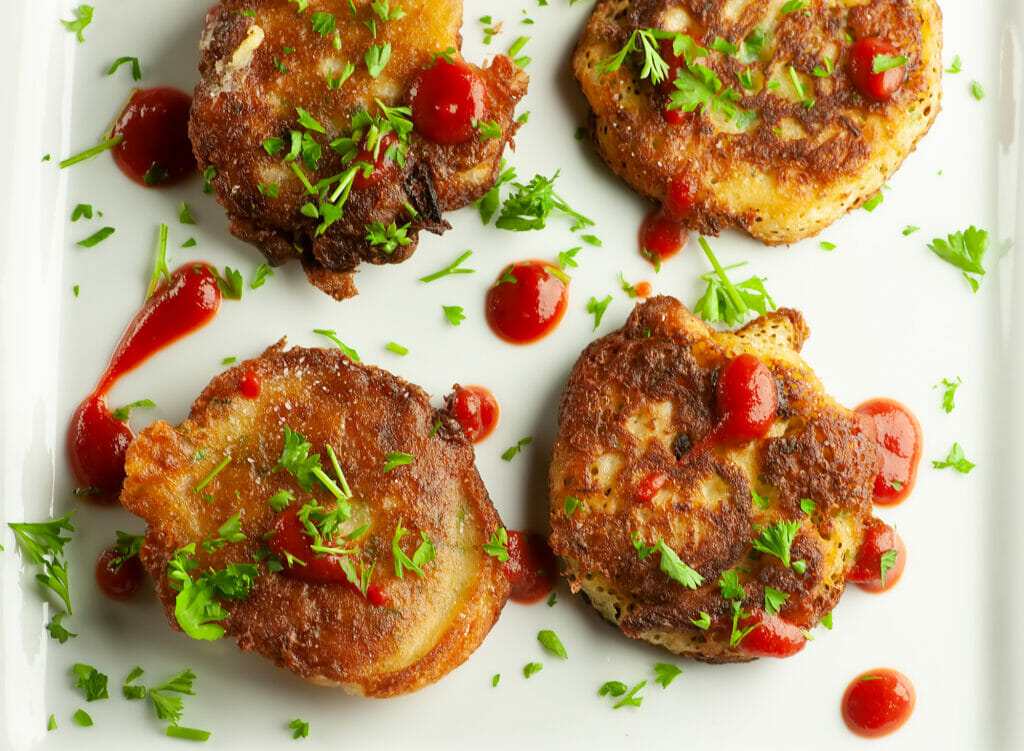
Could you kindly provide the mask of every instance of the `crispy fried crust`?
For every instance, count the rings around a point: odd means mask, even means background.
[[[670,179],[685,173],[697,186],[695,209],[685,221],[692,230],[717,235],[724,227],[737,226],[769,245],[789,243],[814,235],[876,193],[925,134],[939,111],[941,88],[941,13],[933,0],[812,0],[804,10],[780,15],[782,0],[601,0],[584,32],[574,56],[574,71],[592,108],[591,131],[596,148],[612,169],[640,194],[661,202]],[[661,112],[666,99],[629,63],[602,75],[598,63],[622,48],[633,30],[646,27],[688,33],[708,49],[717,37],[738,45],[756,29],[767,33],[760,60],[749,64],[713,50],[707,63],[725,84],[742,94],[736,105],[761,116],[745,133],[721,114],[708,110],[679,125],[668,125]],[[849,38],[879,36],[891,42],[908,59],[905,85],[887,102],[870,102],[856,90],[848,73]],[[792,65],[814,105],[805,108],[789,75]],[[752,70],[759,89],[747,92],[740,85],[736,74]],[[826,56],[835,68],[830,76],[814,76],[814,68],[827,69]],[[778,87],[766,88],[767,80],[779,82]]]
[[[304,170],[311,183],[343,171],[341,157],[326,144],[348,133],[352,116],[360,108],[380,115],[375,98],[390,106],[405,105],[410,78],[432,60],[430,54],[461,46],[462,2],[410,0],[400,3],[406,16],[383,23],[373,14],[368,0],[358,0],[354,17],[346,0],[317,0],[299,15],[287,0],[223,0],[208,16],[201,43],[201,80],[196,88],[189,131],[200,168],[215,167],[214,188],[231,221],[232,234],[257,246],[274,266],[300,256],[311,282],[339,299],[356,293],[349,274],[359,263],[400,263],[413,253],[420,228],[440,234],[448,227],[441,214],[474,201],[490,189],[500,170],[501,155],[519,127],[512,112],[527,88],[527,75],[505,55],[496,56],[489,68],[476,68],[488,92],[485,119],[499,124],[502,137],[447,146],[430,142],[414,132],[404,166],[372,186],[351,192],[343,217],[317,237],[318,220],[299,213],[311,197],[283,159],[297,122],[296,106],[307,110],[328,132],[318,138],[324,152],[316,171]],[[366,242],[366,225],[376,222],[410,224],[408,235],[412,242],[389,253]],[[391,44],[392,56],[377,80],[370,77],[362,56],[373,45]],[[341,49],[334,48],[334,34],[322,36],[312,28],[313,12],[334,13]],[[327,86],[328,72],[337,79],[350,61],[356,70],[338,89]],[[261,144],[272,136],[284,139],[286,151],[270,156]],[[276,199],[258,190],[274,183],[279,185]],[[363,22],[376,19],[376,40]]]
[[[216,377],[193,404],[189,419],[176,428],[160,420],[142,431],[129,449],[122,505],[148,522],[141,559],[154,580],[172,627],[179,628],[173,613],[176,595],[166,575],[168,561],[180,547],[196,542],[201,570],[252,561],[275,515],[266,500],[281,490],[290,490],[300,504],[310,497],[286,471],[273,471],[282,450],[284,426],[304,434],[328,467],[325,445],[333,445],[353,493],[353,514],[343,533],[369,522],[369,530],[355,540],[364,566],[375,565],[372,581],[386,592],[387,606],[375,606],[347,585],[306,583],[262,566],[249,598],[224,602],[230,616],[221,624],[242,649],[256,651],[301,676],[318,683],[338,683],[351,692],[373,696],[390,696],[420,689],[464,662],[487,634],[507,600],[509,585],[497,560],[483,553],[481,546],[501,522],[475,468],[473,448],[450,413],[433,410],[424,391],[376,368],[356,364],[337,351],[295,348],[285,351],[282,343]],[[395,576],[391,540],[399,521],[407,528],[410,556],[424,531],[434,543],[437,558],[424,565],[425,579],[408,572],[400,579]],[[198,545],[234,514],[239,514],[246,539],[210,555]],[[262,380],[261,396],[248,400],[239,392],[239,380],[250,373]],[[386,455],[398,451],[415,455],[413,463],[383,473]],[[214,498],[207,503],[194,489],[228,454],[232,460],[202,491]],[[315,485],[318,499],[326,505],[331,497]]]
[[[784,309],[755,320],[735,333],[716,333],[672,297],[657,297],[638,305],[623,329],[597,340],[585,349],[571,374],[559,407],[559,430],[550,471],[551,543],[573,591],[582,591],[600,612],[629,636],[665,646],[674,652],[714,663],[750,659],[731,643],[730,602],[723,598],[717,582],[723,572],[735,568],[746,591],[745,610],[763,609],[765,586],[791,594],[779,616],[809,630],[835,607],[871,516],[873,481],[880,465],[874,441],[854,414],[832,400],[797,353],[809,332],[799,312]],[[741,446],[715,445],[700,451],[716,426],[714,387],[719,369],[744,351],[757,355],[777,378],[780,409],[767,437]],[[773,556],[751,553],[756,527],[796,518],[804,521],[792,548],[792,558],[808,562],[802,576]],[[636,532],[647,545],[661,539],[704,578],[704,585],[691,590],[660,571],[658,554],[640,560],[631,538]],[[637,484],[658,471],[669,478],[650,502],[636,499]],[[816,511],[808,517],[799,504],[805,497],[815,501]],[[712,626],[704,631],[691,622],[708,612]],[[564,500],[571,495],[580,501],[577,510],[567,515]],[[765,510],[752,501],[751,490],[770,502]]]

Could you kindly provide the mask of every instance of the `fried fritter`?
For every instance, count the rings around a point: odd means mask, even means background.
[[[746,617],[766,613],[766,587],[787,595],[776,616],[799,629],[810,629],[835,608],[871,518],[873,482],[880,466],[875,440],[853,413],[832,400],[798,353],[809,332],[799,312],[783,309],[753,321],[734,333],[716,333],[672,297],[656,297],[638,305],[623,328],[590,344],[580,355],[562,397],[550,476],[551,543],[573,591],[582,591],[596,609],[630,637],[659,644],[676,653],[711,662],[745,661],[752,658],[740,634]],[[729,445],[715,438],[722,419],[716,408],[716,382],[725,365],[745,352],[755,355],[773,375],[778,392],[777,410],[764,437]],[[781,521],[799,526],[790,548],[790,566],[777,555],[755,551],[753,541]],[[670,577],[663,567],[667,553],[643,554],[660,540],[703,579],[693,588]],[[721,583],[733,571],[744,592],[739,596]]]
[[[783,14],[783,0],[601,0],[587,25],[574,56],[574,71],[592,108],[591,131],[595,146],[608,165],[638,193],[662,202],[673,179],[687,182],[688,212],[681,219],[689,228],[711,235],[735,225],[769,245],[791,243],[815,234],[877,193],[930,127],[939,110],[941,87],[941,13],[933,0],[813,0]],[[620,51],[637,28],[686,33],[705,50],[670,51],[685,58],[686,99],[703,101],[692,114],[666,110],[673,92],[683,97],[675,84],[676,67],[660,87],[641,77],[643,57],[636,52],[614,71],[602,72],[600,63]],[[890,65],[905,56],[906,80],[888,101],[873,101],[857,91],[850,70],[850,50],[855,40],[879,37],[896,47]]]
[[[384,371],[352,362],[338,351],[294,348],[286,351],[282,343],[216,377],[193,404],[189,419],[176,428],[161,421],[144,428],[128,450],[122,505],[148,522],[141,558],[154,581],[172,627],[180,628],[176,609],[189,607],[178,595],[172,562],[185,561],[191,578],[256,562],[257,570],[247,596],[215,598],[227,613],[217,624],[245,650],[255,651],[312,682],[339,684],[352,693],[385,697],[413,691],[433,682],[466,660],[487,634],[506,601],[510,587],[499,562],[481,549],[501,522],[474,465],[474,450],[455,419],[445,410],[432,409],[427,393]],[[271,555],[284,516],[317,501],[312,520],[339,507],[327,485],[278,465],[296,460],[295,433],[306,439],[330,482],[350,489],[350,514],[321,545],[350,551],[343,556],[358,574],[355,581],[312,582],[299,577],[333,560],[312,555],[302,564]],[[407,567],[397,577],[395,538],[399,551],[412,561],[429,539],[435,557],[418,558],[423,577]],[[279,514],[268,500],[286,498],[294,497]],[[327,447],[334,450],[341,473],[335,472]],[[238,530],[223,526],[237,514]],[[284,438],[284,428],[294,431],[291,442]],[[191,556],[178,552],[194,544]]]
[[[339,300],[356,294],[351,272],[361,262],[381,264],[402,262],[414,252],[420,228],[439,234],[449,227],[441,212],[463,207],[488,191],[499,174],[502,154],[519,127],[512,111],[527,88],[527,75],[506,56],[498,54],[487,69],[471,66],[483,87],[483,113],[479,120],[500,128],[500,136],[484,138],[476,133],[462,143],[444,144],[429,140],[412,128],[408,113],[386,108],[407,107],[411,81],[436,58],[460,63],[462,3],[456,0],[371,4],[369,0],[340,0],[317,0],[299,4],[282,0],[224,0],[208,15],[201,43],[201,80],[196,89],[189,130],[200,169],[213,169],[212,186],[230,218],[232,234],[259,247],[273,265],[300,258],[311,282]],[[374,171],[357,178],[346,201],[342,174],[359,163],[376,165]],[[358,119],[360,111],[379,121],[372,125]],[[339,141],[357,134],[357,144]]]

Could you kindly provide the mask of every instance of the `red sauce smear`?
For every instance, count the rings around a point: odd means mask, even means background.
[[[145,574],[144,569],[137,555],[124,560],[120,565],[115,567],[115,562],[122,556],[115,547],[111,547],[102,552],[95,565],[95,576],[98,586],[104,594],[113,599],[120,600],[131,598],[141,587]]]
[[[411,83],[409,99],[413,123],[417,131],[428,139],[441,144],[453,144],[462,143],[474,136],[475,129],[473,123],[485,119],[486,89],[482,80],[469,64],[461,60],[447,61],[439,56],[433,65],[420,71]]]
[[[524,604],[530,604],[541,600],[553,589],[558,571],[558,564],[545,538],[539,534],[509,531],[507,546],[509,558],[504,564],[504,571],[511,584],[510,600]]]
[[[239,380],[239,389],[245,398],[251,399],[255,399],[259,397],[262,389],[262,385],[260,377],[254,373],[245,373]]]
[[[720,372],[716,384],[716,405],[720,421],[715,431],[715,438],[727,442],[741,442],[756,439],[766,434],[775,418],[778,405],[778,393],[775,377],[759,358],[749,353],[744,353],[730,361]]]
[[[877,72],[873,71],[876,57],[884,55],[894,58],[900,57],[897,48],[889,42],[878,37],[867,37],[857,40],[851,47],[849,53],[849,74],[855,86],[866,98],[877,101],[889,100],[902,86],[906,77],[906,68],[905,64]]]
[[[653,287],[650,282],[642,281],[637,283],[634,288],[637,296],[641,298],[649,298],[653,292]]]
[[[887,735],[900,728],[910,718],[916,702],[916,692],[909,678],[896,670],[882,668],[863,673],[852,681],[845,691],[841,706],[843,718],[848,728],[859,736],[871,738]]]
[[[639,243],[641,254],[657,267],[665,260],[679,253],[688,241],[688,231],[679,220],[668,215],[664,210],[660,209],[649,214],[642,223],[639,235]]]
[[[171,87],[155,87],[135,91],[114,126],[112,135],[124,137],[112,150],[114,161],[124,174],[136,183],[149,187],[172,185],[188,177],[198,170],[188,133],[188,124],[192,100],[189,95]]]
[[[874,481],[874,503],[892,506],[906,499],[914,486],[922,449],[922,431],[918,420],[907,407],[891,399],[878,398],[867,401],[857,407],[854,412],[863,417],[869,430],[873,429],[883,462],[881,471]]]
[[[740,650],[752,656],[782,658],[789,657],[801,651],[808,641],[800,628],[777,615],[758,612],[747,618],[741,619],[738,624],[741,629],[754,627],[739,643]]]
[[[358,593],[360,589],[349,580],[340,565],[343,556],[328,554],[323,556],[311,549],[312,540],[305,532],[302,523],[298,517],[298,509],[293,507],[283,511],[274,519],[269,531],[273,532],[268,541],[268,547],[273,554],[279,557],[284,565],[283,571],[292,578],[309,583],[343,585]],[[389,600],[381,585],[371,582],[367,589],[366,598],[372,604],[378,606],[388,606]],[[286,553],[296,560],[305,564],[297,563],[293,564]]]
[[[634,495],[638,502],[645,503],[649,503],[669,478],[664,472],[659,471],[651,474],[643,478],[635,487]]]
[[[478,443],[488,436],[497,425],[500,412],[497,400],[491,391],[481,386],[472,385],[468,386],[457,386],[449,401],[449,408],[460,425],[466,437],[474,443]]]
[[[79,488],[89,495],[106,502],[116,502],[125,476],[124,463],[126,450],[134,435],[126,423],[115,419],[106,402],[106,396],[118,379],[157,352],[208,322],[218,310],[222,297],[213,274],[205,264],[189,264],[176,270],[168,283],[162,284],[134,317],[118,343],[113,355],[96,388],[76,409],[71,418],[67,439],[70,468]]]
[[[852,568],[847,575],[847,580],[856,583],[864,590],[875,593],[886,591],[896,584],[903,572],[906,564],[906,548],[902,539],[891,526],[877,521],[867,531]],[[882,556],[893,550],[897,551],[895,559],[886,570],[884,584],[882,580]]]
[[[550,333],[563,318],[568,302],[568,285],[547,270],[554,267],[540,260],[531,260],[516,263],[506,267],[496,284],[489,289],[486,298],[486,315],[488,323],[496,335],[509,342],[517,344],[531,343]]]

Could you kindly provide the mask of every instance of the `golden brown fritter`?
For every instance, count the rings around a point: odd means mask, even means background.
[[[672,297],[656,297],[638,305],[623,328],[588,345],[575,365],[561,400],[558,432],[550,473],[550,513],[553,551],[561,557],[571,589],[583,592],[600,613],[629,636],[662,645],[673,652],[713,662],[750,660],[740,646],[731,645],[733,606],[718,584],[724,572],[735,571],[745,591],[742,606],[746,612],[764,611],[766,586],[789,595],[778,616],[803,629],[810,629],[835,607],[871,516],[873,481],[880,465],[873,435],[866,434],[857,416],[831,399],[798,353],[809,332],[799,312],[784,309],[757,319],[734,333],[716,333]],[[712,438],[717,423],[715,383],[722,366],[742,353],[753,353],[768,367],[778,384],[779,408],[766,438],[724,446]],[[764,529],[780,521],[798,521],[800,525],[791,549],[791,561],[805,561],[803,574],[774,555],[753,552],[752,543]],[[703,578],[703,584],[691,589],[660,570],[658,554],[640,559],[633,535],[648,546],[660,539]],[[666,481],[648,501],[639,487],[660,472]],[[710,616],[710,628],[697,627],[702,612]],[[812,514],[801,508],[803,498],[815,502]],[[566,498],[572,496],[579,506],[567,514]]]
[[[703,234],[717,235],[722,228],[736,225],[767,244],[790,243],[815,234],[875,194],[925,134],[939,111],[941,80],[941,14],[934,0],[810,0],[797,12],[781,13],[784,0],[601,0],[584,32],[574,56],[574,71],[592,108],[591,132],[598,151],[612,169],[640,194],[661,202],[672,179],[685,176],[696,188],[694,209],[683,223]],[[709,51],[703,62],[739,97],[732,105],[742,112],[733,118],[719,103],[670,126],[664,115],[665,93],[640,76],[639,54],[613,72],[601,73],[600,63],[623,48],[633,30],[650,28],[688,34]],[[905,83],[888,102],[868,101],[854,86],[849,73],[849,51],[853,40],[875,36],[888,40],[907,58]],[[738,47],[735,54],[727,54],[712,47],[717,39]]]
[[[258,357],[219,374],[193,404],[189,419],[176,428],[160,420],[142,431],[128,450],[122,504],[148,523],[141,559],[154,580],[172,627],[179,628],[175,613],[177,594],[167,567],[182,547],[195,543],[198,566],[190,575],[258,561],[258,574],[246,599],[219,599],[228,615],[220,624],[243,650],[253,650],[313,682],[340,684],[350,692],[372,696],[390,696],[416,690],[434,681],[465,661],[489,631],[507,599],[509,586],[498,561],[481,548],[501,522],[475,468],[473,447],[448,411],[432,409],[427,393],[384,371],[352,362],[338,351],[296,348],[286,351],[281,342]],[[333,496],[316,482],[308,493],[290,472],[276,467],[283,448],[285,426],[307,438],[330,478],[336,478],[325,447],[332,446],[351,491],[351,518],[340,527],[340,536],[370,525],[350,541],[338,536],[333,543],[356,550],[351,558],[364,571],[373,566],[367,596],[345,583],[309,583],[290,576],[287,561],[283,571],[272,572],[264,536],[279,517],[267,500],[282,491],[293,493],[292,510],[315,498],[326,509],[334,508]],[[408,570],[397,578],[392,543],[398,524],[409,530],[398,545],[410,557],[426,534],[437,557],[422,564],[423,578]],[[245,539],[209,552],[201,543],[219,537],[218,529],[236,513]],[[411,462],[385,472],[387,457],[397,451],[414,456]],[[240,382],[255,377],[262,384],[257,398],[242,395]],[[231,460],[205,485],[196,490],[227,456]]]
[[[400,8],[404,15],[385,21],[370,6],[370,0],[356,0],[354,16],[347,0],[312,0],[300,13],[298,4],[284,0],[224,0],[208,14],[201,44],[202,57],[189,130],[200,169],[214,168],[212,184],[231,221],[231,233],[259,247],[273,265],[299,257],[312,283],[340,300],[356,294],[351,272],[361,261],[379,264],[402,262],[414,252],[420,228],[440,234],[448,227],[441,212],[463,207],[487,192],[499,174],[502,152],[519,127],[512,110],[527,88],[527,75],[506,56],[498,54],[489,67],[476,69],[486,89],[486,109],[482,120],[497,123],[502,135],[484,140],[475,136],[454,146],[434,143],[411,131],[403,167],[392,169],[374,185],[351,190],[342,216],[325,227],[324,198],[311,194],[293,168],[300,168],[313,188],[352,165],[328,145],[352,134],[353,119],[361,109],[375,117],[386,115],[382,107],[408,106],[409,80],[439,52],[460,60],[462,5],[460,1],[405,0],[389,5],[392,14]],[[367,226],[373,223],[407,225],[407,245],[370,244]],[[374,46],[390,45],[390,57],[377,78],[372,78],[364,56]],[[289,161],[292,131],[309,134],[299,158]],[[323,134],[300,123],[297,107],[304,110],[327,131]],[[267,139],[282,139],[274,155],[263,148]],[[337,181],[324,192],[337,205]],[[305,156],[320,152],[313,169]],[[349,64],[355,67],[340,84]]]

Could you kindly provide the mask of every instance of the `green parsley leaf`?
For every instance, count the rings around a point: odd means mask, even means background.
[[[137,81],[141,79],[142,75],[139,61],[137,57],[123,56],[114,61],[107,73],[108,76],[113,75],[122,64],[131,64],[132,79]]]
[[[144,686],[140,686],[129,685],[144,674],[143,668],[137,666],[125,677],[122,687],[124,698],[130,700],[141,700],[146,698],[148,694],[147,690]]]
[[[177,725],[169,725],[166,729],[165,736],[201,742],[208,740],[211,734],[209,731],[198,729],[182,727]]]
[[[507,547],[508,541],[508,533],[504,527],[498,527],[491,535],[488,543],[483,544],[482,549],[489,555],[496,558],[501,562],[505,562],[509,560],[509,556]]]
[[[789,598],[790,594],[766,586],[764,593],[765,611],[770,615],[777,614],[782,607]]]
[[[613,705],[613,709],[617,709],[626,706],[633,706],[637,707],[641,706],[644,697],[636,696],[637,692],[646,686],[647,682],[646,679],[633,686],[625,696],[617,703]]]
[[[409,464],[413,462],[415,458],[414,455],[402,452],[392,452],[387,455],[385,465],[383,470],[385,473],[391,471],[397,467]]]
[[[624,683],[620,681],[608,681],[601,686],[598,690],[598,694],[601,696],[607,696],[618,697],[623,695],[628,691],[628,686]]]
[[[512,183],[516,191],[502,203],[501,213],[495,224],[497,228],[512,231],[523,231],[543,229],[552,213],[556,212],[573,218],[575,222],[572,228],[575,231],[594,224],[593,221],[572,209],[554,190],[554,184],[561,172],[557,170],[551,178],[538,174],[528,184]]]
[[[360,358],[357,352],[343,343],[338,337],[334,330],[322,329],[314,329],[313,332],[331,339],[345,355],[355,362],[361,362]]]
[[[392,546],[395,574],[399,578],[404,578],[404,569],[409,569],[422,578],[426,576],[415,559],[419,558],[424,563],[435,558],[433,544],[425,534],[421,532],[423,542],[415,553],[413,558],[409,558],[401,548],[399,544],[402,537],[407,534],[409,530],[403,527],[400,518],[393,537]]]
[[[552,607],[556,604],[557,600],[557,594],[554,592],[552,592],[548,599],[546,603],[548,607]]]
[[[79,246],[87,248],[92,248],[115,233],[115,228],[109,226],[105,226],[88,237],[75,243]]]
[[[641,561],[656,552],[660,552],[660,570],[667,574],[672,579],[691,589],[695,589],[703,583],[703,577],[680,559],[678,555],[661,538],[654,546],[648,546],[641,540],[638,532],[634,532],[631,539]]]
[[[837,245],[833,243],[825,241],[820,241],[820,247],[824,250],[828,251],[832,251],[836,249]]]
[[[250,288],[254,290],[259,288],[265,284],[267,278],[274,276],[274,270],[266,263],[260,263],[256,268],[251,282],[250,283]]]
[[[462,263],[472,255],[473,250],[467,250],[461,255],[450,265],[439,271],[424,277],[420,278],[420,282],[430,282],[448,275],[457,274],[464,274],[475,273],[475,269],[469,269],[459,268]]]
[[[553,654],[563,659],[567,659],[567,653],[564,646],[553,630],[540,630],[537,635],[537,639],[544,648]]]
[[[94,214],[92,205],[88,204],[80,204],[82,203],[76,205],[71,215],[71,221],[76,222],[83,217],[86,219],[92,219]]]
[[[738,573],[735,569],[723,572],[718,582],[721,590],[721,595],[724,599],[731,600],[735,600],[744,598],[746,594],[744,588],[739,584],[738,577]]]
[[[830,612],[821,618],[821,624],[828,630],[832,630],[833,626],[833,614],[834,613]]]
[[[877,54],[873,57],[872,64],[872,72],[876,74],[904,66],[909,59],[905,56],[893,56],[885,54]]]
[[[153,162],[147,171],[143,176],[143,180],[146,185],[151,187],[157,185],[165,180],[168,176],[168,170],[157,162]]]
[[[73,10],[76,17],[75,20],[70,21],[61,19],[61,22],[68,31],[75,32],[79,43],[85,42],[83,34],[84,29],[90,25],[93,19],[94,10],[93,6],[82,4]]]
[[[77,709],[73,716],[73,719],[75,723],[82,727],[90,727],[94,724],[90,715],[84,709]]]
[[[780,559],[786,567],[791,567],[790,550],[792,545],[802,524],[800,520],[778,521],[762,529],[759,537],[753,541],[753,548],[761,552],[774,555]]]
[[[658,662],[654,664],[654,672],[656,677],[655,682],[660,683],[664,688],[668,688],[672,681],[682,673],[681,669],[672,664]]]
[[[496,687],[498,684],[500,680],[500,673],[496,673],[492,678],[492,687]]]
[[[244,287],[244,281],[241,272],[225,265],[223,276],[216,274],[216,279],[217,285],[223,296],[230,299],[239,300],[242,298],[242,294]]]
[[[944,378],[941,383],[932,388],[944,387],[942,402],[942,408],[947,414],[952,412],[955,407],[955,395],[962,382],[958,376],[955,382]]]
[[[908,236],[919,230],[921,228],[913,225],[907,225],[902,232],[903,236]]]
[[[962,63],[961,59],[959,55],[955,55],[955,56],[950,67],[945,69],[945,72],[951,74],[959,74],[962,70]]]
[[[304,721],[299,718],[297,718],[290,723],[289,723],[288,727],[293,730],[293,739],[305,738],[309,736],[309,723]]]
[[[131,410],[135,408],[155,408],[156,404],[151,399],[142,399],[121,407],[117,408],[113,411],[113,419],[120,421],[127,421],[130,417]]]
[[[87,702],[109,698],[108,689],[108,676],[97,671],[95,667],[77,662],[72,669],[72,674],[76,677],[75,686],[83,690]]]
[[[314,13],[311,17],[311,22],[313,30],[322,36],[326,36],[334,32],[336,19],[334,14],[319,12],[321,13]]]
[[[759,506],[762,510],[766,510],[769,506],[771,501],[769,497],[765,496],[765,497],[760,496],[752,487],[751,492],[752,501]]]
[[[708,285],[704,295],[699,299],[694,307],[694,312],[708,322],[724,322],[731,326],[744,320],[753,311],[763,316],[769,309],[775,310],[775,303],[764,286],[765,279],[754,276],[735,285],[726,274],[726,269],[722,267],[712,252],[705,238],[701,237],[699,242],[715,271],[701,276]]]
[[[473,128],[478,130],[479,134],[479,140],[482,142],[493,139],[497,139],[501,137],[501,130],[497,121],[493,119],[489,122],[474,119],[471,122]]]
[[[816,509],[816,505],[813,500],[806,498],[800,500],[800,505],[801,509],[804,513],[809,515],[814,513]]]
[[[970,472],[976,465],[968,460],[965,456],[962,448],[956,441],[944,460],[938,461],[932,460],[933,467],[937,469],[950,467],[961,473],[966,474]]]
[[[57,594],[62,599],[68,615],[72,614],[68,586],[67,565],[64,559],[64,545],[71,540],[71,536],[64,537],[63,532],[74,533],[74,528],[69,521],[75,512],[74,511],[57,519],[33,523],[7,523],[15,535],[16,541],[24,556],[41,569],[41,573],[36,574],[37,581]]]
[[[706,631],[710,625],[710,615],[701,610],[699,619],[690,619],[690,622],[698,628]]]
[[[57,723],[54,714],[51,714],[48,721],[47,726],[47,732],[58,729]]]
[[[523,667],[523,674],[525,678],[529,678],[538,672],[543,668],[543,664],[539,662],[530,662]]]
[[[591,297],[587,305],[587,312],[593,314],[595,318],[594,325],[594,331],[598,328],[605,312],[612,299],[612,295],[607,295],[603,300],[599,301],[595,297]]]
[[[504,461],[509,462],[519,453],[521,452],[524,447],[532,443],[532,437],[525,437],[502,453],[501,457]]]
[[[780,15],[784,15],[801,10],[807,7],[809,3],[807,0],[788,0],[782,7],[780,11]]]
[[[573,514],[575,510],[579,507],[580,501],[573,496],[569,495],[565,497],[564,506],[565,515],[569,516]]]
[[[407,223],[399,227],[395,221],[386,226],[381,221],[375,221],[370,225],[364,225],[367,232],[366,239],[372,246],[380,246],[386,254],[391,254],[399,247],[403,247],[411,244],[413,240],[407,237],[407,232],[412,223]]]
[[[146,299],[148,301],[156,291],[159,284],[160,277],[163,276],[166,282],[170,284],[171,278],[171,274],[167,261],[167,248],[168,228],[166,224],[161,223],[158,227],[157,258],[154,266],[154,270],[147,290]]]
[[[392,48],[390,43],[382,45],[374,45],[367,50],[364,57],[371,78],[377,79],[390,60],[392,53]]]
[[[961,270],[976,293],[981,279],[974,278],[982,276],[986,273],[982,265],[984,255],[989,246],[989,239],[988,232],[984,230],[979,230],[972,225],[966,230],[947,235],[947,239],[936,238],[927,246],[930,250],[943,260]]]
[[[54,614],[51,618],[46,627],[48,632],[52,638],[58,641],[62,644],[66,643],[69,639],[77,637],[77,634],[69,632],[61,623],[62,619],[67,613],[61,611]]]
[[[178,212],[179,223],[184,224],[189,224],[194,225],[196,223],[191,213],[190,208],[186,202],[183,201],[179,203]]]
[[[884,587],[886,574],[895,566],[898,556],[898,549],[892,549],[883,553],[880,558],[880,582]]]
[[[970,90],[972,95],[976,100],[980,101],[985,98],[986,93],[981,83],[975,80],[971,82],[970,86]]]
[[[392,352],[401,356],[407,355],[409,351],[407,347],[404,346],[392,341],[387,343],[386,349]]]
[[[448,321],[454,326],[459,326],[466,317],[461,306],[442,306],[445,315]]]
[[[736,646],[748,634],[756,628],[759,624],[756,623],[743,629],[739,629],[739,620],[750,616],[749,612],[744,611],[740,600],[735,600],[731,602],[732,618],[732,624],[730,636],[730,646]]]
[[[878,192],[862,204],[862,208],[870,213],[874,211],[877,207],[883,203],[884,197],[882,193]]]

